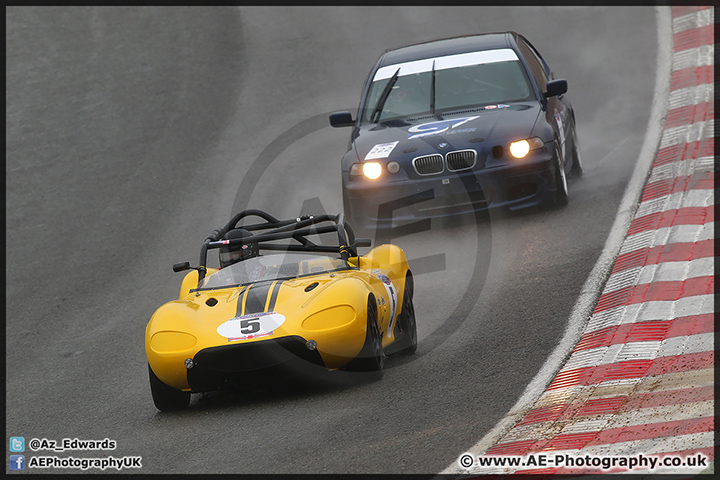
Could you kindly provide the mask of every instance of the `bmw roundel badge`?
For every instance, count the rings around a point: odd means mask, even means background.
[[[448,143],[443,142],[438,145],[438,148],[443,149],[447,148],[448,147]]]

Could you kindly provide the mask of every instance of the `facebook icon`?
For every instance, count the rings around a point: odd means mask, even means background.
[[[24,470],[25,460],[25,459],[24,455],[11,455],[10,458],[10,469],[13,470]]]

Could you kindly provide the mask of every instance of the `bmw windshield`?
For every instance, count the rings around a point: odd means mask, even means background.
[[[214,289],[241,285],[264,281],[295,278],[306,275],[312,275],[346,269],[350,267],[342,259],[329,257],[297,253],[284,253],[280,254],[263,255],[238,262],[205,277],[202,281],[199,289]]]
[[[533,99],[533,92],[524,69],[516,53],[511,49],[499,49],[444,56],[385,66],[378,69],[373,79],[363,107],[362,123],[377,123],[398,118],[441,113],[476,106],[508,103]],[[388,95],[386,88],[392,84]]]

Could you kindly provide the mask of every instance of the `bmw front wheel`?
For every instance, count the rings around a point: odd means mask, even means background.
[[[560,161],[561,155],[558,148],[556,156],[557,159],[555,163],[555,187],[554,205],[559,207],[567,205],[569,200],[567,177],[564,167]]]

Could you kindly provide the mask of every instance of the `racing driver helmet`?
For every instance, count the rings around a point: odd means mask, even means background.
[[[257,242],[250,241],[243,244],[227,245],[220,247],[219,252],[219,260],[221,268],[224,268],[240,261],[255,257],[259,255],[259,247]],[[227,240],[241,238],[248,238],[254,236],[248,230],[241,228],[236,228],[227,232],[223,238]]]

